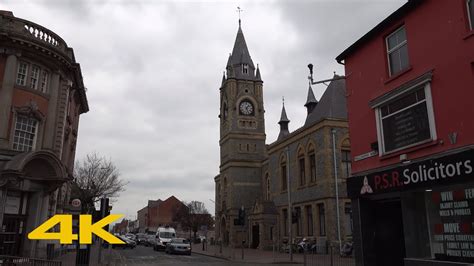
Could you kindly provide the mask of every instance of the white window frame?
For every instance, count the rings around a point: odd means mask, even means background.
[[[44,69],[42,69],[40,77],[40,91],[44,93],[47,93],[48,89],[47,90],[48,86],[49,76],[49,72]]]
[[[397,45],[391,49],[389,49],[389,43],[388,41],[390,37],[391,37],[403,29],[405,29],[405,26],[403,25],[394,31],[389,35],[385,38],[386,45],[387,59],[389,71],[389,75],[392,76],[399,73],[405,69],[402,69],[398,72],[397,73],[393,73],[390,62],[390,54],[394,52],[395,51],[399,50],[402,46],[407,45],[407,38],[402,42]],[[409,63],[408,57],[407,60]]]
[[[22,86],[26,86],[27,81],[28,77],[28,72],[29,64],[23,61],[19,61],[17,71],[16,84]],[[24,73],[21,73],[20,70],[23,65],[25,66],[25,70]],[[20,80],[19,75],[23,75],[24,77],[21,79]]]
[[[15,118],[15,122],[13,126],[13,133],[11,145],[12,149],[18,151],[22,152],[26,152],[35,151],[38,133],[38,129],[40,125],[40,123],[37,119],[21,114],[17,114]],[[18,143],[15,142],[15,140],[17,128],[17,123],[19,123],[19,117],[23,117],[23,118],[35,120],[35,131],[33,132],[29,132],[21,129],[17,129],[19,130],[25,132],[29,134],[34,134],[31,150],[18,149]],[[16,143],[17,145],[17,149],[14,148],[15,144]],[[21,145],[25,146],[24,144]]]
[[[471,30],[474,30],[474,26],[473,23],[474,17],[471,16],[474,16],[474,14],[471,14],[470,12],[471,10],[470,5],[474,4],[474,1],[472,0],[466,0],[467,15],[468,15],[469,26]]]
[[[40,80],[41,67],[40,67],[37,65],[33,65],[31,66],[30,77],[30,88],[36,90],[38,89],[38,85]]]
[[[429,81],[424,81],[414,85],[405,90],[394,95],[380,103],[379,102],[375,108],[375,115],[377,131],[377,137],[379,145],[379,157],[389,154],[393,153],[415,146],[425,143],[433,141],[437,139],[435,119],[434,118],[434,113],[432,101],[431,88]],[[413,92],[421,88],[419,87],[423,87],[425,95],[425,99],[429,124],[430,128],[430,138],[395,149],[390,151],[385,151],[385,146],[383,134],[382,118],[381,111],[381,107],[385,106],[391,102],[396,100],[403,96]],[[420,104],[421,101],[406,107],[394,113],[395,114]]]

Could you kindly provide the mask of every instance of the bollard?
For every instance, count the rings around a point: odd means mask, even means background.
[[[243,240],[242,243],[242,250],[241,259],[244,260],[244,248],[245,240]]]

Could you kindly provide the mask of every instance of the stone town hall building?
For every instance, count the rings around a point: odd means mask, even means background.
[[[348,133],[345,91],[345,83],[343,79],[334,80],[330,83],[319,102],[315,99],[311,86],[308,90],[306,122],[303,126],[290,133],[288,128],[289,120],[283,105],[280,123],[280,133],[278,139],[266,146],[263,93],[263,83],[259,68],[255,66],[249,53],[239,21],[239,27],[232,53],[229,57],[220,89],[220,173],[215,177],[216,217],[216,239],[233,246],[238,246],[245,240],[250,247],[265,249],[288,240],[288,216],[293,214],[292,232],[294,239],[306,237],[314,239],[322,245],[352,236],[351,221],[351,206],[346,194],[346,179],[350,173],[351,159]],[[245,222],[243,226],[236,223],[240,210],[243,206],[246,213]],[[288,188],[291,192],[292,212],[288,211]],[[336,175],[339,195],[337,203],[335,184]],[[289,167],[290,184],[287,184],[287,171]],[[336,210],[339,204],[339,215]],[[338,227],[337,216],[340,216]]]

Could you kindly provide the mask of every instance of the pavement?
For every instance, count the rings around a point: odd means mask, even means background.
[[[99,252],[99,247],[98,243],[91,246],[91,249],[89,263],[90,266],[104,266],[121,265],[124,263],[124,259],[121,255],[119,251],[110,248],[108,249],[103,249]],[[55,259],[61,261],[63,266],[72,266],[76,265],[76,255],[77,257],[76,251],[71,251]],[[99,263],[99,253],[101,258]]]
[[[208,245],[204,251],[202,244],[192,244],[192,252],[198,254],[219,258],[225,259],[230,261],[243,262],[251,264],[304,264],[304,254],[293,254],[293,258],[291,261],[289,253],[282,253],[275,251],[269,251],[254,249],[245,248],[242,250],[241,248],[221,247],[217,245]],[[243,257],[241,256],[243,251]]]

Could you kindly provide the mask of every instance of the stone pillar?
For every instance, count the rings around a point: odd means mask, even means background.
[[[56,118],[56,113],[58,102],[59,90],[60,82],[59,84],[60,76],[58,73],[52,73],[51,81],[50,86],[50,93],[49,91],[50,96],[48,105],[48,109],[46,117],[45,127],[44,130],[43,149],[52,150],[54,149],[53,143],[54,143],[55,132]]]
[[[8,55],[5,66],[4,78],[0,92],[0,148],[7,149],[9,148],[8,130],[11,112],[11,108],[13,93],[13,89],[15,81],[16,75],[17,59],[16,55]]]
[[[0,228],[2,227],[3,223],[4,208],[6,204],[6,186],[2,186],[4,187],[0,187]]]

